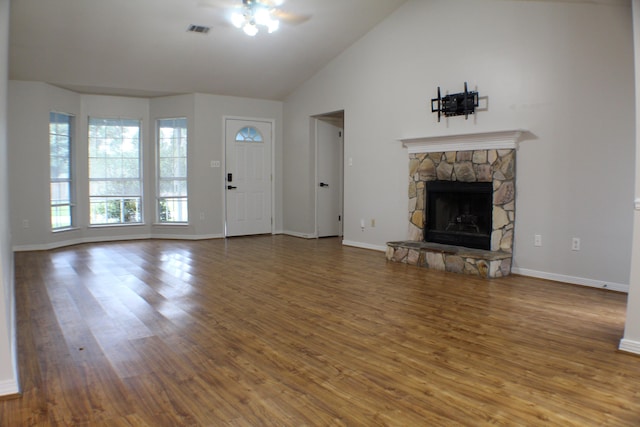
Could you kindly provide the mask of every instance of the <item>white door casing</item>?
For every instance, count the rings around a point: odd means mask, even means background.
[[[343,147],[342,129],[329,123],[316,119],[317,168],[316,209],[317,233],[317,237],[342,236],[342,169]]]
[[[225,186],[226,214],[226,236],[236,236],[272,233],[272,185],[271,181],[272,173],[271,169],[272,125],[271,121],[247,120],[226,118],[225,123]]]

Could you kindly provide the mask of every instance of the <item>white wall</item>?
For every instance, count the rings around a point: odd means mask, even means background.
[[[11,225],[14,244],[25,245],[56,242],[65,239],[76,239],[81,236],[79,231],[74,231],[54,234],[50,231],[49,204],[49,158],[48,139],[49,111],[55,111],[73,114],[77,120],[75,142],[78,142],[81,103],[79,95],[42,83],[32,83],[9,81],[8,133],[9,139],[8,153],[10,161],[9,166]],[[24,221],[28,221],[28,228],[24,228]]]
[[[11,237],[9,219],[9,201],[7,141],[7,96],[9,27],[9,0],[0,0],[0,396],[19,393],[16,353],[17,353],[16,342],[13,255],[11,251]]]
[[[345,241],[350,244],[382,249],[387,241],[407,239],[407,202],[408,154],[397,139],[402,138],[523,128],[531,132],[530,139],[522,143],[517,158],[517,210],[514,265],[517,272],[572,282],[625,290],[628,286],[632,223],[634,130],[632,19],[630,7],[564,2],[473,0],[410,0],[285,100],[284,161],[285,229],[293,234],[313,234],[313,152],[308,125],[310,115],[345,109]],[[488,99],[488,109],[469,118],[455,117],[438,122],[429,105],[439,85],[445,93],[462,91],[464,81]],[[581,237],[582,251],[571,251],[571,237]],[[360,218],[368,224],[375,217],[377,227],[360,230]],[[542,234],[543,247],[533,247],[533,234]]]
[[[282,229],[282,165],[282,102],[199,94],[191,94],[150,99],[78,94],[39,82],[9,81],[10,184],[11,228],[13,235],[13,247],[17,250],[43,249],[81,242],[155,237],[196,239],[224,237],[224,207],[223,116],[271,119],[275,121],[274,160],[276,167],[275,185],[276,231]],[[120,117],[141,119],[143,124],[144,224],[131,226],[88,227],[87,120],[88,116],[103,117]],[[189,225],[155,224],[155,120],[168,117],[187,117],[189,140],[189,177],[190,219]],[[51,233],[49,220],[48,133],[49,113],[53,110],[76,115],[77,230]],[[210,168],[211,160],[221,160],[222,168]],[[23,227],[25,219],[29,224],[28,228]]]
[[[620,349],[640,354],[640,206],[637,206],[634,215],[633,249],[632,252],[630,286],[627,304],[627,311],[624,336],[620,344]],[[633,0],[634,42],[635,40],[635,63],[636,83],[635,90],[636,112],[636,133],[635,137],[636,151],[635,159],[636,165],[635,188],[636,199],[636,204],[640,204],[640,126],[637,125],[640,123],[640,0]]]

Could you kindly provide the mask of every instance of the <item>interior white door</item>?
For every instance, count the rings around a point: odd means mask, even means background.
[[[225,170],[226,185],[225,189],[226,199],[226,236],[236,236],[271,233],[272,229],[271,206],[271,172],[272,122],[263,121],[257,121],[234,119],[225,119]]]
[[[342,140],[342,129],[327,122],[316,120],[317,168],[317,231],[318,237],[342,236],[342,161],[343,153]]]

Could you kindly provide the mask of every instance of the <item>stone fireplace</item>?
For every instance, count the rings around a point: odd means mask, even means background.
[[[515,223],[515,207],[516,149],[522,130],[506,131],[409,139],[401,140],[409,153],[409,183],[408,194],[409,240],[387,243],[387,259],[440,270],[476,275],[488,278],[501,277],[510,274]]]

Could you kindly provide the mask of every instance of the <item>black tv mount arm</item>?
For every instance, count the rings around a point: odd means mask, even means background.
[[[467,82],[464,83],[464,92],[460,93],[446,95],[442,98],[440,87],[437,88],[438,97],[431,100],[431,106],[432,112],[438,112],[438,123],[441,119],[441,115],[447,117],[452,116],[465,115],[465,119],[468,119],[469,114],[474,114],[475,108],[479,106],[479,96],[477,91],[468,91],[467,86]],[[434,103],[437,102],[437,107],[434,109]]]

